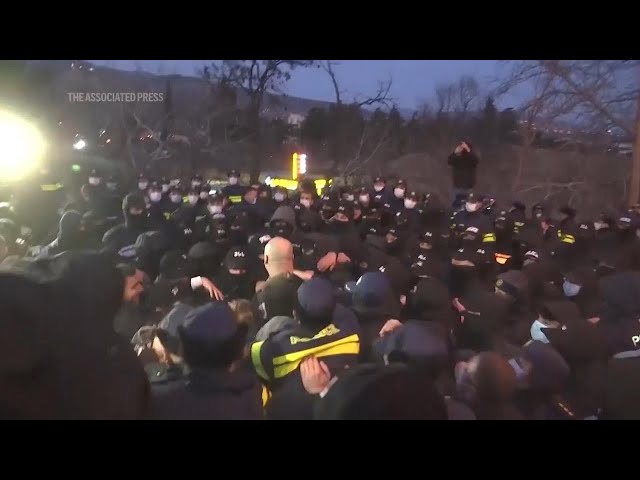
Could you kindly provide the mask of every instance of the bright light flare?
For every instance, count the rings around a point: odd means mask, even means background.
[[[300,154],[298,158],[299,158],[299,174],[306,174],[307,168],[307,158],[306,154]]]
[[[37,169],[45,150],[45,142],[37,128],[23,119],[11,113],[4,111],[0,111],[0,177],[4,180],[15,181],[20,179]]]
[[[81,150],[85,148],[86,146],[86,142],[82,139],[80,139],[73,144],[73,149],[77,150]]]

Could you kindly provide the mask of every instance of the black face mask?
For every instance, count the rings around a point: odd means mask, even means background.
[[[303,221],[301,222],[300,223],[300,228],[302,232],[306,233],[310,233],[315,231],[315,228],[313,224],[314,223]]]
[[[287,223],[283,221],[276,221],[272,223],[273,236],[283,237],[281,238],[289,239],[293,232],[293,227]]]

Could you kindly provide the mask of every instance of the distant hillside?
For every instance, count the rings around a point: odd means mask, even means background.
[[[56,77],[62,77],[74,68],[83,71],[85,75],[94,75],[101,86],[100,91],[148,91],[161,92],[165,90],[167,79],[171,82],[176,110],[176,114],[180,116],[180,110],[193,111],[194,105],[201,105],[203,99],[206,95],[206,82],[194,76],[176,75],[160,75],[144,71],[129,71],[94,65],[87,62],[81,62],[70,60],[33,60],[28,62],[30,68],[37,70],[46,70]],[[306,115],[312,108],[327,108],[334,102],[309,99],[286,95],[269,94],[265,100],[262,114],[268,118],[286,118],[289,114]],[[400,109],[400,115],[409,118],[415,113],[409,109]],[[238,92],[238,100],[241,105],[248,100],[243,92]]]

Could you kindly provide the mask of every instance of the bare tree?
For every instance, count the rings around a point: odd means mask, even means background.
[[[437,113],[440,114],[453,111],[454,107],[455,90],[455,86],[452,84],[444,85],[446,84],[437,85],[435,90],[437,106]]]
[[[480,96],[480,87],[477,81],[473,76],[465,75],[458,80],[457,87],[457,94],[460,111],[465,114],[473,104],[477,101]]]
[[[291,73],[295,68],[311,66],[313,60],[226,60],[220,65],[213,64],[210,70],[212,79],[224,82],[243,92],[246,96],[248,101],[245,109],[247,126],[251,133],[251,140],[253,147],[250,170],[251,180],[257,181],[261,168],[262,144],[260,118],[265,98],[269,94],[282,94],[284,85],[291,77]]]
[[[378,86],[376,92],[372,95],[368,96],[364,96],[360,94],[355,95],[352,103],[356,103],[359,107],[370,106],[382,106],[389,107],[393,106],[394,102],[390,95],[390,91],[392,86],[392,77],[387,80],[378,82]],[[339,65],[339,62],[328,60],[321,63],[321,67],[326,71],[330,78],[335,91],[335,103],[338,105],[342,105],[342,92],[339,86],[336,74],[334,67]]]
[[[382,132],[377,133],[373,133],[370,123],[366,123],[363,131],[356,151],[352,158],[347,161],[340,171],[340,176],[345,178],[361,172],[371,166],[371,162],[389,141],[389,125],[385,125]]]
[[[369,162],[375,155],[388,138],[387,134],[380,135],[379,140],[374,142],[377,146],[371,155],[363,156],[363,146],[370,141],[371,131],[368,132],[366,123],[358,144],[355,156],[347,161],[343,168],[339,165],[349,157],[348,151],[354,146],[348,144],[348,128],[352,128],[352,125],[347,126],[351,115],[350,108],[355,106],[359,109],[366,106],[391,107],[394,103],[390,95],[392,84],[392,77],[385,81],[379,82],[378,87],[374,94],[369,96],[356,95],[348,106],[343,103],[343,92],[340,87],[334,67],[340,63],[327,59],[320,64],[331,80],[335,94],[335,107],[333,111],[333,116],[335,138],[331,139],[330,151],[332,158],[331,172],[335,174],[351,175]]]
[[[638,143],[640,124],[640,61],[634,60],[533,60],[514,62],[511,78],[504,87],[542,82],[548,85],[547,96],[551,100],[545,108],[546,115],[551,118],[566,117],[576,123],[580,122],[591,130],[594,125],[603,129],[619,131],[627,139],[635,138],[635,144],[632,167],[631,182],[627,201],[635,204],[640,198],[640,149]]]

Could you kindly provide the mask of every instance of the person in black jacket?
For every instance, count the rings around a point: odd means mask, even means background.
[[[0,321],[2,328],[0,387],[0,418],[18,419],[141,419],[148,400],[148,386],[144,372],[128,342],[120,338],[113,330],[114,315],[123,302],[135,299],[141,291],[115,267],[110,256],[93,253],[66,252],[59,255],[34,261],[24,275],[13,272],[0,272]]]
[[[147,213],[150,225],[153,230],[160,230],[163,226],[165,222],[164,212],[162,206],[163,195],[162,192],[162,186],[156,182],[154,182],[150,185],[148,193],[149,203],[147,209]]]
[[[222,264],[222,268],[214,278],[214,284],[223,292],[226,301],[238,299],[250,299],[254,296],[255,290],[255,282],[253,278],[249,273],[249,254],[246,247],[233,247],[227,253]]]
[[[230,200],[228,201],[232,204],[240,203],[245,193],[247,187],[243,186],[239,184],[240,172],[236,170],[231,170],[228,174],[228,178],[229,184],[222,188],[222,194]]]
[[[53,256],[65,251],[82,249],[88,246],[82,230],[82,217],[79,212],[72,211],[68,211],[60,218],[59,231],[55,240],[41,250],[39,254],[40,257]]]
[[[124,217],[124,223],[116,226],[107,231],[104,236],[102,241],[108,250],[118,254],[121,261],[132,261],[135,257],[135,243],[139,235],[148,230],[148,220],[146,214],[146,207],[144,199],[142,195],[134,193],[126,196],[122,205],[122,209]]]
[[[471,145],[467,142],[462,142],[457,146],[452,154],[448,158],[448,163],[452,169],[453,188],[452,197],[452,203],[455,204],[457,199],[466,197],[470,190],[474,188],[476,183],[476,172],[479,161],[478,157],[473,153]]]
[[[237,367],[242,358],[248,329],[248,325],[238,323],[230,307],[225,302],[215,302],[196,308],[187,314],[183,325],[178,327],[178,334],[182,348],[184,361],[189,370],[183,379],[165,384],[153,385],[152,396],[147,418],[151,419],[212,420],[230,419],[243,420],[259,420],[263,418],[262,399],[262,387],[254,373]]]

